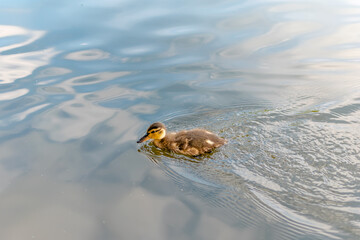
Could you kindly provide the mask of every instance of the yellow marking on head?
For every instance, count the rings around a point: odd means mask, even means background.
[[[211,145],[213,145],[215,143],[209,139],[207,139],[206,142]]]
[[[149,138],[154,139],[160,139],[164,138],[166,134],[166,130],[162,128],[158,128],[154,129],[151,129],[148,133]]]

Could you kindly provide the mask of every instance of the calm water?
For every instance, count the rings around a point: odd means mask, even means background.
[[[259,0],[255,1],[128,1],[115,0],[93,1],[5,1],[0,4],[0,239],[11,240],[38,239],[73,239],[80,240],[117,239],[262,239],[266,240],[293,239],[360,239],[360,5],[358,1],[304,1]],[[213,131],[229,140],[228,144],[212,154],[195,158],[176,155],[156,149],[151,143],[137,146],[136,142],[151,122],[163,121],[171,131],[200,127]]]

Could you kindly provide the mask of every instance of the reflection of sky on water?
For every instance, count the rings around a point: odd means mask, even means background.
[[[17,98],[25,95],[30,91],[27,89],[19,89],[17,90],[16,90],[0,94],[0,101],[16,99]]]
[[[0,239],[234,239],[296,239],[300,237],[322,239],[359,235],[358,193],[356,187],[358,174],[350,171],[358,163],[359,145],[357,136],[359,117],[359,11],[356,0],[331,4],[327,1],[285,3],[268,1],[242,2],[153,2],[151,6],[141,1],[124,1],[107,0],[78,3],[71,1],[55,2],[5,1],[6,7],[0,9],[2,24],[0,28],[0,212]],[[223,122],[212,126],[220,132],[230,123],[228,131],[222,133],[240,140],[236,149],[229,145],[215,154],[225,160],[221,163],[211,156],[204,165],[177,161],[173,163],[164,157],[156,165],[138,152],[134,142],[150,122],[160,120],[176,121],[182,114],[198,112],[197,118],[175,124],[176,128],[188,128],[198,120],[199,125],[209,120],[215,120],[219,115],[200,117],[201,110],[234,106],[241,106],[222,111]],[[253,134],[246,138],[237,136],[253,128]],[[260,109],[264,114],[245,114],[249,110]],[[225,119],[238,110],[240,117]],[[244,139],[254,140],[245,144]]]
[[[45,35],[43,31],[31,31],[20,27],[12,26],[1,25],[0,39],[2,38],[21,37],[26,39],[21,42],[17,42],[13,44],[5,46],[0,47],[0,53],[1,51],[0,60],[1,63],[0,68],[0,84],[8,84],[13,82],[17,79],[23,78],[28,76],[36,69],[49,63],[50,59],[58,53],[52,48],[44,49],[37,51],[26,52],[22,53],[20,52],[16,53],[10,51],[12,51],[30,44],[31,44]]]
[[[114,99],[125,99],[135,100],[139,98],[149,95],[145,92],[128,89],[114,86],[100,90],[96,87],[91,88],[92,85],[103,84],[107,81],[111,81],[120,78],[129,74],[129,72],[101,72],[99,73],[72,78],[49,88],[44,87],[42,91],[46,94],[76,94],[75,88],[79,86],[87,92],[89,88],[96,90],[96,93],[77,93],[72,99],[60,104],[57,108],[50,110],[38,117],[34,124],[35,128],[43,130],[51,134],[49,137],[53,140],[62,142],[87,136],[94,127],[98,124],[106,122],[112,122],[112,118],[120,120],[117,125],[115,122],[113,126],[108,126],[116,131],[112,133],[121,135],[125,130],[130,128],[134,123],[138,121],[129,111],[102,107],[100,103],[110,101]],[[131,135],[136,138],[135,134]],[[81,91],[81,89],[76,90]]]
[[[109,57],[109,53],[103,51],[98,49],[92,49],[90,50],[85,50],[77,52],[70,53],[64,58],[66,59],[78,61],[88,61],[105,59]]]

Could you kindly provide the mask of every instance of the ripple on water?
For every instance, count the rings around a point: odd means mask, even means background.
[[[207,201],[221,208],[225,208],[241,219],[244,224],[259,224],[260,219],[282,223],[281,231],[284,239],[296,238],[301,234],[312,236],[338,238],[343,231],[355,235],[360,234],[356,226],[360,220],[360,213],[352,210],[360,205],[360,197],[356,188],[360,183],[360,173],[354,170],[359,168],[360,136],[357,125],[353,124],[350,118],[358,118],[357,103],[351,103],[342,107],[334,106],[326,111],[311,110],[302,112],[284,109],[271,110],[262,108],[214,110],[193,115],[178,116],[167,121],[168,129],[175,130],[201,127],[215,132],[229,140],[228,144],[211,154],[196,159],[162,152],[149,144],[141,148],[181,185],[192,183],[196,185],[196,192],[203,192]],[[249,207],[255,216],[248,218]],[[332,115],[331,111],[341,111],[342,114]],[[213,194],[209,194],[209,188],[213,188]],[[247,207],[243,206],[244,202],[249,203]],[[206,191],[201,190],[205,185]],[[333,119],[339,120],[334,123]]]
[[[48,48],[34,51],[26,52],[22,52],[14,54],[12,52],[20,48],[30,44],[38,40],[44,36],[45,31],[39,31],[29,30],[21,27],[5,25],[0,25],[1,31],[0,36],[0,40],[11,37],[19,37],[20,35],[19,41],[5,46],[0,46],[0,52],[2,53],[0,56],[0,84],[7,84],[15,82],[17,80],[28,76],[37,68],[48,64],[51,58],[55,56],[59,52],[52,48]]]
[[[22,88],[24,89],[19,89],[12,91],[8,91],[4,93],[0,93],[0,101],[4,101],[11,100],[18,98],[27,94],[29,91],[30,90],[26,89]]]
[[[66,55],[65,58],[65,59],[77,61],[89,61],[100,60],[109,58],[110,54],[109,53],[99,49],[88,49],[90,50],[85,50],[73,52]]]
[[[58,67],[47,67],[49,68],[42,69],[36,76],[36,78],[45,78],[59,76],[67,74],[73,72],[70,69]]]

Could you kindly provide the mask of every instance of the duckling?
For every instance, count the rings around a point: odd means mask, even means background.
[[[203,129],[182,130],[184,131],[176,132],[167,133],[164,123],[157,122],[150,125],[145,135],[136,142],[141,143],[148,140],[152,139],[155,146],[161,149],[166,149],[178,153],[190,156],[198,156],[210,152],[216,148],[221,146],[228,142],[224,139],[210,132]]]

